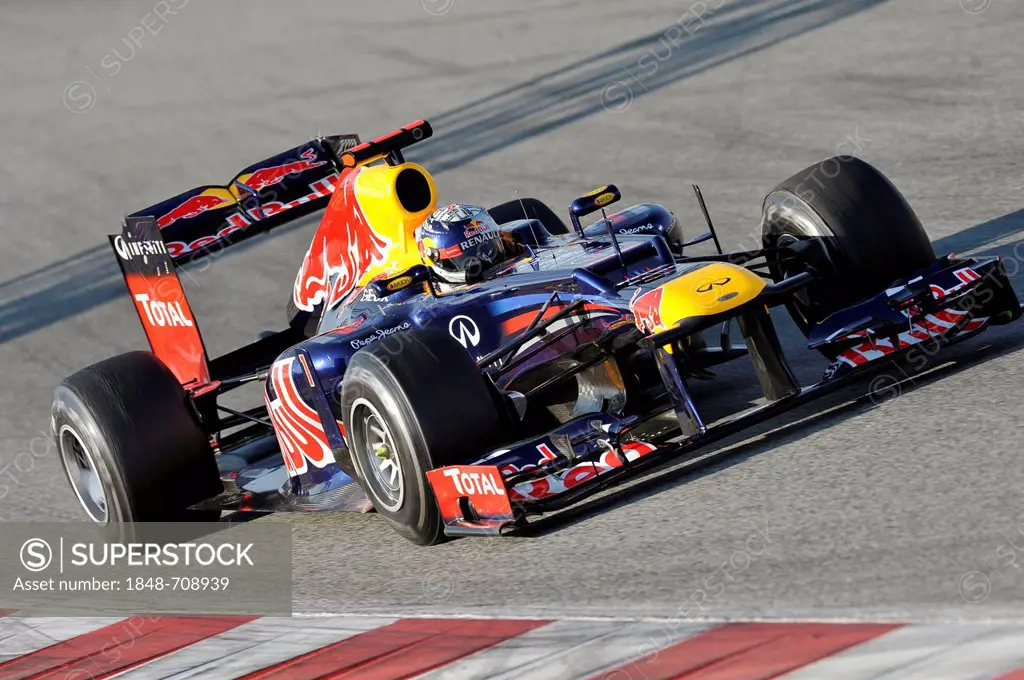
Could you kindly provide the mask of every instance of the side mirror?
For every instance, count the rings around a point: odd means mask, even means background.
[[[578,223],[579,219],[613,203],[621,199],[621,193],[615,185],[607,185],[587,193],[574,200],[570,206],[570,215],[574,223]]]
[[[584,236],[583,229],[579,219],[621,199],[621,193],[615,185],[606,185],[581,196],[573,201],[570,206],[570,219],[576,232],[582,237]]]
[[[430,269],[421,263],[396,276],[371,282],[368,286],[379,298],[384,298],[415,285],[429,283],[430,275]]]

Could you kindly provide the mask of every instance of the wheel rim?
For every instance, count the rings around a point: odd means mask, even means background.
[[[375,406],[365,399],[361,398],[354,402],[351,408],[351,422],[356,431],[353,440],[354,451],[360,460],[360,465],[368,482],[372,478],[375,495],[386,510],[393,511],[400,507],[404,499],[404,477],[393,436],[387,423]]]
[[[770,225],[770,230],[764,234],[766,245],[784,248],[806,240],[814,241],[820,246],[824,259],[834,271],[835,265],[827,243],[832,233],[819,215],[801,200],[791,194],[772,192],[766,199],[762,215],[762,229]],[[805,331],[816,321],[820,320],[821,313],[814,301],[816,291],[823,282],[815,282],[794,293],[788,305],[792,312],[800,317],[797,322]],[[806,268],[795,262],[783,263],[769,256],[769,269],[777,281],[803,272]]]
[[[805,287],[793,293],[792,299],[798,306],[806,318],[811,318],[812,314],[812,303],[807,292],[807,288]],[[788,278],[800,274],[806,269],[795,262],[778,262],[779,273],[782,279]],[[782,233],[777,238],[775,242],[776,247],[781,248],[786,248],[794,245],[801,240],[799,237],[789,233]]]
[[[69,425],[63,425],[58,436],[58,445],[62,464],[72,487],[80,503],[94,522],[104,525],[108,520],[108,502],[99,472],[92,454],[77,433]]]

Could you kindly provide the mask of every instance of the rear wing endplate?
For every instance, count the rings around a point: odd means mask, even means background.
[[[174,374],[182,385],[196,385],[210,383],[210,375],[207,354],[200,332],[169,254],[153,217],[126,217],[121,234],[109,237],[130,294],[152,350]]]

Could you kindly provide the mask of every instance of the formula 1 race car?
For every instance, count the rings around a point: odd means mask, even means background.
[[[428,122],[418,121],[365,144],[353,135],[319,138],[244,170],[229,185],[200,187],[129,216],[111,242],[153,351],[125,353],[76,372],[57,387],[51,421],[65,472],[90,519],[102,523],[219,519],[224,512],[375,510],[412,542],[431,544],[447,536],[502,533],[663,462],[692,455],[696,448],[832,390],[872,366],[927,346],[929,350],[1021,317],[1021,307],[998,258],[937,258],[915,214],[892,184],[871,165],[852,157],[831,158],[780,183],[764,200],[758,250],[724,253],[698,189],[694,187],[709,230],[687,241],[676,217],[662,205],[645,203],[607,214],[621,192],[608,184],[571,202],[568,226],[539,199],[517,199],[488,210],[517,255],[479,282],[453,288],[442,286],[421,258],[413,232],[436,207],[436,184],[426,169],[403,158],[403,149],[432,135]],[[210,361],[175,268],[323,207],[327,207],[294,283],[286,328]],[[711,376],[710,367],[746,356],[752,362],[766,401],[717,424],[706,425],[687,382]],[[781,350],[768,308],[785,305],[814,350],[832,360],[820,382],[801,387]],[[227,407],[221,396],[245,385],[259,386],[264,402],[246,409]],[[717,254],[690,256],[693,245],[713,242]]]

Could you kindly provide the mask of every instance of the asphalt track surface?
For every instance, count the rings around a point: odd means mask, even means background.
[[[169,2],[178,14],[155,17],[153,2],[0,2],[0,364],[3,368],[0,515],[5,521],[82,518],[45,439],[52,386],[66,374],[110,355],[145,345],[105,237],[124,214],[198,184],[223,182],[245,165],[324,131],[375,135],[422,116],[433,121],[436,137],[409,155],[434,169],[443,201],[502,202],[518,191],[562,206],[591,187],[614,180],[630,201],[662,200],[697,232],[700,218],[688,185],[699,180],[728,247],[753,246],[761,198],[777,181],[837,151],[856,153],[883,169],[911,201],[941,251],[1003,254],[1014,274],[1024,260],[1024,70],[1024,5],[1006,0],[744,0],[623,3],[610,0],[477,3],[466,0],[392,3]],[[1024,596],[1024,479],[1019,462],[1024,326],[1018,323],[956,346],[907,380],[897,368],[709,449],[715,458],[700,468],[663,471],[527,535],[417,548],[394,535],[377,515],[280,516],[262,520],[294,523],[294,606],[304,612],[418,612],[651,617],[887,617],[938,620],[1019,618]],[[313,228],[309,220],[193,270],[184,283],[214,355],[283,323],[283,304]],[[746,407],[757,394],[741,361],[698,389],[715,413]],[[797,331],[783,323],[784,341],[804,381],[817,379],[824,361],[801,351]],[[661,40],[682,19],[692,34],[668,49]],[[132,45],[144,20],[154,30]],[[1024,271],[1013,279],[1024,293]]]

